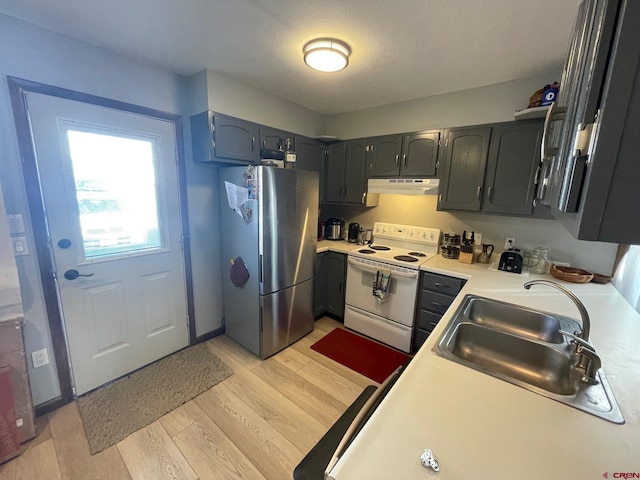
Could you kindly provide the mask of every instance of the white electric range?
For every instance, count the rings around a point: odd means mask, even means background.
[[[441,231],[437,229],[377,222],[373,225],[373,244],[356,247],[348,252],[348,259],[345,304],[345,326],[405,352],[410,352],[419,279],[420,266],[438,253]],[[382,301],[373,294],[375,281],[382,273],[391,273],[386,300]]]

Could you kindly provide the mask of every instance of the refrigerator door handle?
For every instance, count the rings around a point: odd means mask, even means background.
[[[263,282],[263,256],[261,253],[259,256],[258,272],[259,278],[259,283],[262,284]]]

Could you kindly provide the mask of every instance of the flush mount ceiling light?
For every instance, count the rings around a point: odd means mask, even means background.
[[[309,42],[303,47],[304,59],[305,63],[312,69],[323,72],[336,72],[345,69],[348,64],[351,51],[350,47],[345,43],[338,40],[327,38],[316,39]]]

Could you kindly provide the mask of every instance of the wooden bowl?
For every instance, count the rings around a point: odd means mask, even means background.
[[[584,283],[589,282],[595,277],[592,273],[582,269],[570,267],[558,266],[552,264],[550,272],[554,277],[568,282],[577,283]]]

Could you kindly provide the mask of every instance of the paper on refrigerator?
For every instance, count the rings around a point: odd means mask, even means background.
[[[229,207],[233,209],[248,225],[253,219],[253,209],[249,204],[249,189],[245,187],[241,186],[225,181],[225,186],[227,197]]]

